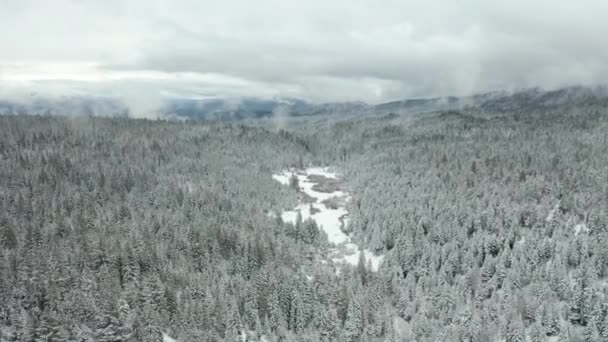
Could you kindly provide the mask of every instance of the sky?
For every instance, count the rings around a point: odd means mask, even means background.
[[[513,90],[530,87],[557,88],[562,86],[604,84],[608,76],[608,19],[608,2],[599,0],[521,0],[499,1],[475,0],[306,0],[221,0],[0,0],[0,98],[28,94],[63,95],[86,94],[145,98],[188,97],[294,97],[318,102],[361,101],[372,103],[415,97],[461,95],[496,90]]]

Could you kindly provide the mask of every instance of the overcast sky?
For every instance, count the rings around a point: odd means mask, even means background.
[[[128,92],[144,96],[230,96],[297,97],[317,101],[361,100],[373,103],[407,97],[455,95],[492,90],[507,90],[537,86],[552,88],[573,84],[603,84],[608,77],[608,2],[600,0],[521,0],[499,1],[475,0],[306,0],[236,0],[0,0],[0,95],[26,91],[46,92],[54,94],[91,93],[118,95]]]

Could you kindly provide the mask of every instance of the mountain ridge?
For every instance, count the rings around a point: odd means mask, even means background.
[[[564,106],[599,105],[608,107],[608,88],[604,86],[590,87],[575,86],[551,90],[544,90],[533,88],[513,92],[499,91],[462,96],[431,97],[423,98],[409,98],[381,103],[374,105],[359,101],[317,103],[295,98],[276,98],[268,99],[251,97],[195,99],[191,98],[171,98],[163,100],[160,107],[137,113],[124,99],[96,96],[64,96],[56,98],[33,95],[28,98],[15,101],[0,99],[0,115],[26,115],[95,116],[160,118],[167,119],[223,121],[237,121],[247,119],[271,118],[277,116],[353,115],[378,114],[408,114],[455,110],[470,110],[488,112],[520,112]]]

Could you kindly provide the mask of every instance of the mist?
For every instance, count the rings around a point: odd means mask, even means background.
[[[272,115],[272,124],[275,129],[275,130],[279,130],[287,128],[287,122],[290,115],[289,109],[287,106],[283,105],[279,105],[273,110]]]

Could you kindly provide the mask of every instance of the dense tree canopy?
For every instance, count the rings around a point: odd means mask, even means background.
[[[180,341],[237,341],[245,337],[253,341],[486,341],[559,340],[602,341],[608,339],[608,216],[608,118],[603,108],[495,115],[461,112],[348,119],[298,120],[286,130],[239,124],[179,123],[139,120],[88,118],[0,117],[0,341],[160,341],[164,332]],[[312,221],[299,222],[294,226],[268,214],[295,206],[297,184],[282,186],[270,176],[280,169],[313,165],[332,165],[340,170],[352,196],[348,205],[350,224],[344,228],[361,244],[386,256],[378,273],[363,265],[345,268],[338,274],[314,256],[325,253],[329,244]]]

